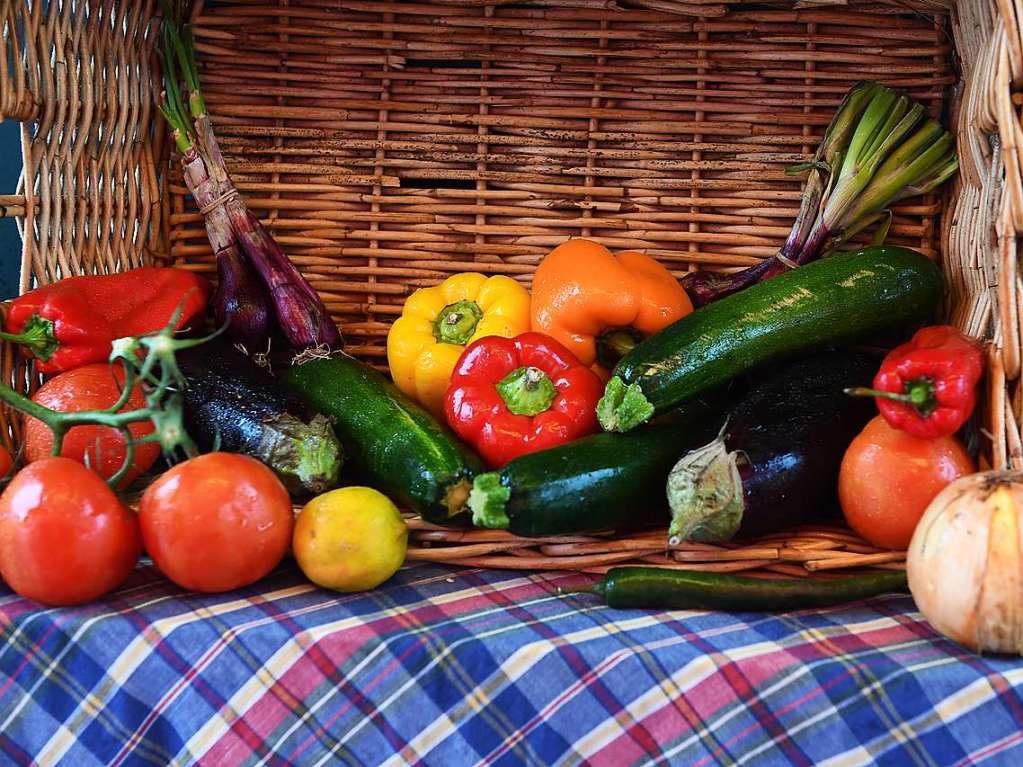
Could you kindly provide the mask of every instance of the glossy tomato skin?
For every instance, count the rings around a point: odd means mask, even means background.
[[[48,457],[30,464],[17,473],[0,497],[0,573],[11,588],[22,596],[50,606],[83,604],[98,598],[120,585],[133,569],[141,553],[141,538],[136,515],[126,508],[100,478],[81,464],[64,457]]]
[[[851,443],[843,459],[839,477],[839,497],[847,522],[863,538],[879,547],[902,550],[908,547],[916,526],[930,502],[944,487],[960,477],[977,471],[975,465],[960,442],[951,436],[928,439],[920,439],[892,427],[879,415],[873,419]]]
[[[109,408],[115,404],[120,396],[123,373],[120,367],[112,368],[103,362],[84,366],[60,374],[47,381],[31,398],[37,403],[59,412],[74,412]],[[111,477],[121,466],[125,456],[125,439],[114,427],[84,425],[71,428],[65,436],[61,455],[84,464],[88,454],[88,465],[105,479]],[[25,461],[32,462],[51,455],[53,446],[52,434],[47,426],[37,419],[26,417],[25,422]],[[136,445],[132,467],[120,485],[124,487],[152,466],[160,454],[160,446],[154,443]],[[135,440],[155,431],[152,423],[147,421],[130,424],[129,429]],[[146,407],[140,387],[136,386],[125,408],[131,410]]]
[[[282,560],[290,544],[293,522],[292,504],[286,489],[272,471],[255,459],[246,456],[224,453],[211,453],[178,464],[164,474],[146,490],[141,501],[139,515],[145,549],[162,572],[179,586],[191,590],[210,593],[227,591],[248,585],[264,577]]]
[[[13,465],[13,460],[10,451],[0,445],[0,479],[7,477],[11,470]]]

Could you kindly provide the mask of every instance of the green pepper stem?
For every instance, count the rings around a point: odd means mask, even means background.
[[[596,349],[597,361],[608,370],[613,369],[621,359],[634,349],[637,344],[643,340],[642,334],[630,327],[621,327],[608,330],[596,337]]]
[[[539,368],[532,366],[524,366],[516,369],[504,377],[495,387],[510,412],[516,415],[534,416],[549,409],[557,395],[557,389],[547,374]]]
[[[445,306],[438,314],[434,324],[434,336],[438,342],[464,346],[474,334],[478,324],[484,315],[478,304],[472,301],[463,300]]]
[[[923,417],[928,417],[938,406],[933,382],[925,378],[907,381],[905,393],[888,392],[867,387],[854,387],[845,389],[844,393],[850,396],[883,398],[904,403],[910,405]]]
[[[15,334],[0,331],[0,339],[23,346],[38,359],[44,362],[48,361],[59,348],[59,343],[55,337],[53,321],[42,317],[37,314],[33,314],[27,320],[21,333]]]

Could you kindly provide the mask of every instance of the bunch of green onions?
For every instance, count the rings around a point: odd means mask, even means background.
[[[190,27],[179,28],[168,0],[161,0],[164,17],[162,57],[166,90],[159,109],[169,125],[180,154],[184,180],[204,217],[208,237],[216,258],[219,279],[213,305],[218,326],[225,326],[228,338],[253,353],[268,347],[276,325],[294,351],[331,351],[343,348],[343,340],[321,299],[261,223],[248,209],[232,181],[214,133],[200,86],[193,38]],[[187,106],[179,84],[183,81],[187,96]]]
[[[791,231],[779,253],[750,268],[730,274],[696,271],[683,278],[683,284],[695,306],[704,305],[829,253],[871,225],[880,225],[873,241],[879,245],[887,235],[891,220],[890,206],[903,199],[927,193],[951,178],[959,169],[953,138],[936,120],[926,118],[925,108],[909,97],[874,81],[859,82],[847,93],[830,124],[811,162],[789,168],[789,175],[807,173],[800,209]]]

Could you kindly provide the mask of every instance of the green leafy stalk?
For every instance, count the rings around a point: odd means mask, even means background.
[[[248,209],[231,180],[215,136],[202,93],[192,28],[180,26],[170,0],[160,0],[164,18],[163,65],[167,91],[161,110],[173,130],[182,158],[186,183],[204,213],[208,236],[217,258],[219,284],[213,307],[219,321],[228,320],[230,339],[254,351],[269,342],[271,310],[281,331],[296,352],[318,347],[339,351],[345,343],[319,294],[309,284],[259,220]],[[187,110],[182,100],[180,84],[183,80],[188,96]]]
[[[164,40],[161,56],[163,64],[165,87],[163,97],[159,106],[161,113],[172,129],[177,147],[184,155],[194,149],[194,131],[185,116],[185,109],[182,101],[173,42],[169,27],[164,25]]]
[[[795,172],[808,172],[800,210],[789,236],[778,255],[746,270],[727,275],[696,271],[682,281],[695,305],[701,306],[824,255],[871,226],[881,223],[873,242],[881,244],[891,224],[890,207],[897,201],[932,191],[954,175],[959,168],[952,137],[938,122],[926,118],[926,109],[907,96],[877,83],[864,81],[849,91],[833,118],[812,162],[794,167]]]
[[[877,88],[875,83],[861,82],[847,92],[815,154],[813,161],[788,168],[786,174],[791,175],[808,172],[802,196],[800,210],[788,238],[781,251],[784,256],[791,257],[799,252],[816,219],[822,198],[833,180],[832,168],[841,166],[841,152],[855,128],[871,96]]]

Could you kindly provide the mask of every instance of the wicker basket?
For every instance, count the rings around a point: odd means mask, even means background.
[[[996,467],[1023,463],[1019,280],[1016,237],[1023,228],[1019,109],[1023,76],[1020,0],[735,3],[730,0],[434,0],[430,2],[372,2],[368,0],[228,0],[192,6],[208,103],[237,185],[333,310],[356,354],[381,365],[386,331],[409,292],[461,270],[508,273],[527,282],[540,257],[571,235],[652,253],[680,275],[695,266],[742,267],[773,253],[790,228],[800,189],[782,170],[809,157],[843,92],[867,76],[908,91],[956,127],[962,176],[944,196],[913,200],[896,210],[890,239],[940,259],[948,278],[952,322],[992,340],[983,419],[984,461]],[[186,193],[155,106],[160,87],[153,0],[4,1],[0,111],[21,122],[25,173],[19,193],[0,198],[3,214],[17,216],[23,233],[21,289],[73,274],[119,270],[145,263],[174,264],[213,274],[212,258],[200,217]],[[451,533],[413,520],[412,558],[487,566],[595,569],[628,560],[721,570],[773,570],[795,575],[861,566],[901,567],[901,554],[875,551],[841,529],[811,529],[737,546],[687,545],[666,553],[663,535],[568,537],[528,541],[488,530]],[[6,349],[2,356],[4,378],[29,387],[32,377]],[[18,422],[1,412],[6,437],[16,436]]]

